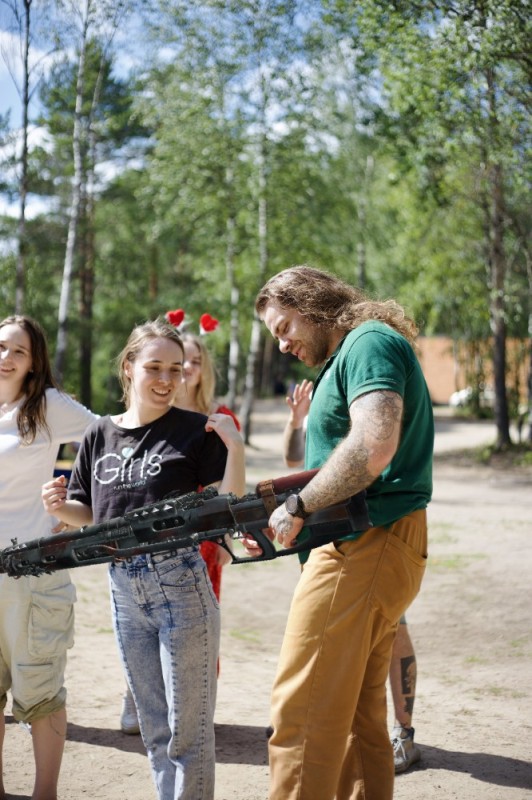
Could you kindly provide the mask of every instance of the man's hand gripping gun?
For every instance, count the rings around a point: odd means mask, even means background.
[[[318,471],[312,470],[258,483],[255,492],[239,498],[231,494],[218,494],[215,489],[168,498],[101,523],[18,544],[15,538],[12,546],[0,551],[0,571],[12,576],[38,575],[59,570],[129,558],[144,553],[170,553],[211,540],[228,550],[234,563],[268,560],[319,546],[356,531],[367,530],[371,525],[363,492],[312,514],[305,521],[305,540],[285,549],[276,549],[266,532],[270,515],[274,509],[285,501],[288,495],[299,491]],[[235,555],[232,544],[245,538],[255,540],[262,552],[258,555]]]

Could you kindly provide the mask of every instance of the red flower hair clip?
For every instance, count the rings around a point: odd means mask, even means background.
[[[165,312],[165,319],[180,332],[184,332],[188,324],[185,321],[185,313],[183,308]],[[200,335],[204,335],[214,331],[219,327],[219,321],[207,313],[203,313],[200,318],[199,327]]]

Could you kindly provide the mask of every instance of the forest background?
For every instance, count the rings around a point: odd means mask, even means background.
[[[248,438],[254,398],[306,374],[294,358],[281,358],[253,315],[253,296],[268,277],[293,263],[309,263],[332,271],[378,298],[395,297],[417,320],[423,335],[445,334],[460,344],[477,411],[488,371],[493,378],[497,447],[510,445],[510,421],[531,409],[532,262],[530,244],[530,192],[531,18],[527,0],[359,0],[71,0],[0,0],[0,42],[6,81],[13,81],[21,99],[15,116],[6,109],[0,116],[0,318],[17,310],[39,318],[52,339],[56,373],[67,389],[96,411],[113,412],[121,396],[112,363],[134,324],[180,307],[191,330],[198,332],[200,315],[208,313],[221,322],[208,340],[219,364],[220,392],[233,407],[238,404]],[[515,383],[524,363],[529,387]],[[508,358],[508,339],[517,342]]]

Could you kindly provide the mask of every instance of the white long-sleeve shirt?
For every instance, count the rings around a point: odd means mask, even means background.
[[[34,441],[28,445],[21,443],[17,426],[17,416],[21,402],[13,409],[0,418],[0,549],[12,545],[12,538],[16,537],[19,542],[50,535],[56,520],[44,510],[41,495],[42,484],[52,478],[60,444],[81,440],[87,427],[98,417],[74,399],[50,387],[46,392],[46,419],[50,431],[39,430]]]

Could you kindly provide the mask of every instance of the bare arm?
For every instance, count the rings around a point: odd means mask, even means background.
[[[363,395],[355,400],[350,407],[351,427],[345,439],[339,444],[311,482],[302,489],[301,496],[307,511],[312,512],[345,499],[365,489],[374,482],[391,461],[397,449],[400,439],[403,402],[399,394],[389,391],[377,391]],[[275,511],[270,519],[270,525],[281,543],[289,544],[303,527],[303,521],[288,514],[283,505]]]
[[[305,421],[308,414],[313,386],[312,381],[304,380],[300,384],[296,384],[292,397],[285,398],[290,411],[283,435],[283,449],[285,462],[288,467],[297,467],[302,465],[304,459],[305,439]]]
[[[402,398],[396,393],[388,391],[370,392],[358,398],[350,406],[351,427],[347,436],[337,447],[312,481],[302,490],[301,495],[307,511],[317,510],[349,497],[365,489],[374,482],[391,461],[397,449],[400,439],[403,405]]]
[[[232,417],[223,413],[214,413],[209,415],[205,430],[214,430],[225,443],[228,452],[224,475],[221,481],[208,485],[216,487],[220,494],[233,493],[241,497],[245,492],[245,448],[243,439]],[[231,561],[230,555],[222,548],[218,548],[217,553],[218,563],[222,566]],[[226,542],[231,547],[229,537],[226,536]]]
[[[65,476],[60,476],[42,485],[42,498],[44,507],[46,511],[68,525],[78,528],[93,522],[92,508],[76,500],[67,500],[67,486]]]
[[[223,413],[211,413],[205,426],[207,431],[215,431],[227,447],[227,460],[223,478],[220,482],[209,484],[218,488],[219,494],[232,493],[241,496],[245,493],[245,448],[243,438],[238,430],[232,417]]]

